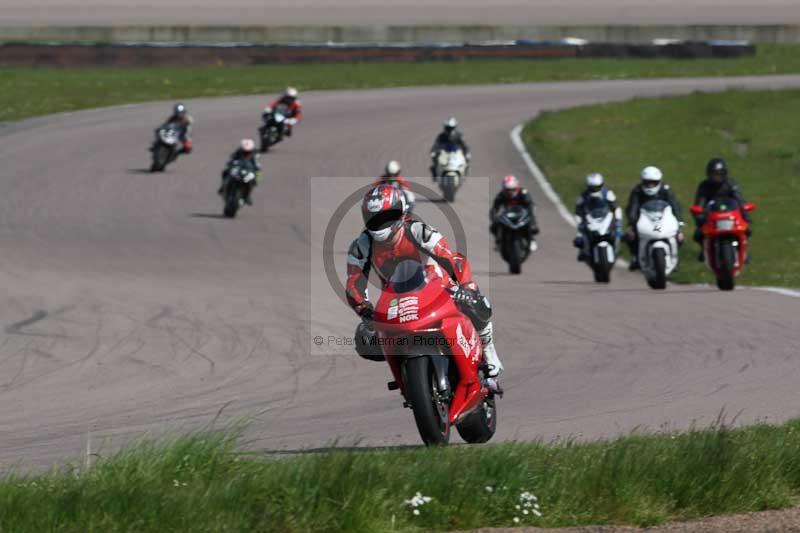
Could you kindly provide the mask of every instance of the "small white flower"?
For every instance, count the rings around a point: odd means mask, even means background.
[[[404,501],[404,504],[409,505],[415,508],[419,507],[430,502],[432,498],[427,496],[423,496],[419,491],[410,499]]]
[[[530,512],[526,509],[522,511],[524,515],[528,515],[529,513]]]
[[[494,489],[490,486],[486,486],[485,488],[486,492],[492,493]]]
[[[413,512],[413,513],[415,516],[419,516],[420,515],[420,511],[418,509],[414,509]]]
[[[520,521],[521,520],[517,517],[514,517],[513,520],[514,523],[518,524]]]
[[[516,505],[515,507],[518,511],[519,509],[520,511],[521,507],[520,505]]]
[[[533,510],[533,514],[537,516],[537,517],[541,517],[542,515],[543,514],[539,511],[535,509]]]

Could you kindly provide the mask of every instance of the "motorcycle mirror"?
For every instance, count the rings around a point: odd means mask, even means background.
[[[699,215],[703,214],[704,210],[702,206],[697,205],[693,205],[690,207],[690,211],[692,214]]]
[[[754,203],[750,202],[745,202],[743,206],[743,210],[746,212],[749,212],[755,210],[756,207]]]

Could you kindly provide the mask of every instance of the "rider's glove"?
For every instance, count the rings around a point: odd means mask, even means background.
[[[457,287],[452,290],[452,298],[454,302],[458,305],[468,305],[472,304],[475,300],[475,296],[473,292],[467,289],[461,287]]]
[[[374,320],[374,310],[371,305],[366,305],[359,314],[363,322],[370,323]]]

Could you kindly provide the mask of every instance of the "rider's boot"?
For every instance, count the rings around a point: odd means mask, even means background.
[[[480,337],[482,342],[485,361],[488,368],[488,376],[494,378],[498,378],[504,370],[503,365],[498,356],[493,341],[493,326],[491,322],[489,322],[484,329],[479,332]]]

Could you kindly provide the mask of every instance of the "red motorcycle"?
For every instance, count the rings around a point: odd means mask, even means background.
[[[735,278],[741,272],[747,256],[747,235],[750,225],[742,216],[742,211],[749,212],[755,210],[755,204],[747,202],[740,206],[736,200],[724,198],[712,200],[705,208],[695,205],[690,207],[690,211],[695,215],[705,215],[705,221],[701,228],[704,238],[702,243],[707,264],[716,277],[719,290],[733,290],[735,286]]]
[[[395,380],[388,384],[390,390],[400,390],[405,400],[404,406],[412,409],[419,432],[426,445],[443,445],[449,441],[451,425],[455,425],[460,436],[468,443],[482,443],[492,438],[496,429],[495,393],[489,388],[481,340],[471,321],[458,309],[441,277],[427,273],[419,262],[407,260],[398,265],[378,300],[375,311],[375,339],[391,369]]]

